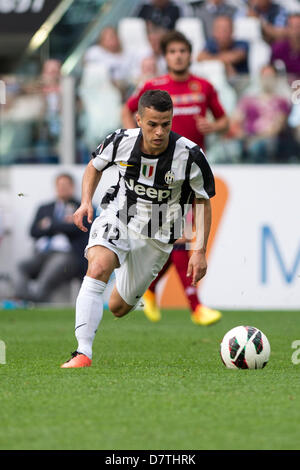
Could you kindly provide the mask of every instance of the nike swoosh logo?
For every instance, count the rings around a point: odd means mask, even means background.
[[[80,327],[85,325],[88,323],[85,323],[78,325],[75,329],[76,332],[76,329],[80,328]]]
[[[131,164],[127,164],[123,162],[119,162],[120,166],[127,167],[132,167],[135,166]]]

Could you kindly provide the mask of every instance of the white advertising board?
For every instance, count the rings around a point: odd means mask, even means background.
[[[215,166],[214,171],[215,176],[224,182],[228,190],[228,198],[208,260],[209,268],[201,286],[201,295],[204,303],[220,308],[245,308],[300,309],[300,215],[299,211],[300,195],[300,166]]]
[[[208,271],[199,288],[202,302],[212,307],[228,309],[300,309],[300,220],[299,213],[300,191],[300,166],[271,166],[240,166],[224,165],[212,168],[217,179],[226,188],[227,198],[216,231],[212,240],[208,258]],[[8,271],[13,273],[16,268],[17,262],[31,254],[32,242],[28,234],[31,221],[38,206],[51,200],[54,195],[54,178],[58,173],[69,172],[76,178],[76,194],[80,199],[80,189],[84,166],[60,167],[50,166],[16,166],[11,168],[10,177],[10,203],[11,237],[8,250],[7,245],[4,253],[0,246],[1,267],[5,266]],[[94,197],[94,204],[97,205],[105,188],[115,180],[114,173],[107,174]],[[222,193],[216,196],[215,204],[220,205]]]

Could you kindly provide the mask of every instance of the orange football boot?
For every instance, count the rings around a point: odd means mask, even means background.
[[[148,289],[144,294],[143,296],[143,300],[144,304],[143,307],[144,313],[149,320],[153,322],[157,322],[161,320],[161,313],[156,303],[155,295],[152,291]]]
[[[63,364],[62,363],[61,368],[76,368],[87,367],[91,366],[92,361],[85,355],[76,351],[70,354],[73,356],[67,361]]]
[[[191,319],[193,323],[198,325],[207,326],[215,323],[220,320],[222,316],[221,312],[217,311],[218,310],[211,309],[203,305],[198,305],[195,310],[191,315]]]

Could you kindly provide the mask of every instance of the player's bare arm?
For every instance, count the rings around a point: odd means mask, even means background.
[[[84,232],[88,232],[88,228],[84,226],[83,222],[83,218],[86,216],[89,223],[92,223],[93,219],[93,212],[92,199],[99,182],[101,178],[102,172],[96,170],[92,163],[92,159],[87,166],[84,173],[82,183],[82,193],[81,204],[74,214],[73,217],[74,222],[77,227]]]
[[[196,125],[199,132],[205,135],[212,133],[224,133],[228,131],[229,125],[229,121],[228,117],[225,115],[220,118],[213,121],[211,121],[206,118],[202,116],[198,116],[194,119],[196,119]]]
[[[198,281],[204,277],[206,273],[207,269],[206,252],[207,244],[209,236],[211,224],[211,205],[209,199],[196,199],[195,210],[196,239],[194,245],[193,252],[190,258],[188,267],[187,276],[192,276],[192,285],[196,286]]]

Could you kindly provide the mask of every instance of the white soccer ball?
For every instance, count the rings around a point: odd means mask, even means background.
[[[250,326],[239,326],[232,329],[226,333],[221,343],[220,350],[221,358],[225,366],[231,369],[262,369],[267,363],[270,356],[270,345],[266,336],[257,328]]]

